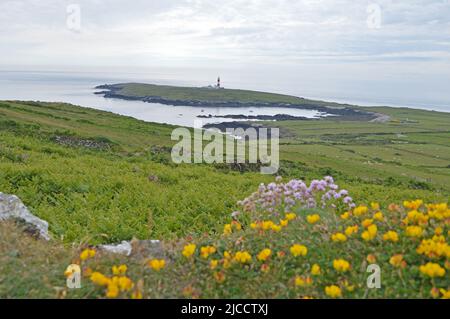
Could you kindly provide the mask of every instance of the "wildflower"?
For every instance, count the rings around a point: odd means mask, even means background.
[[[447,203],[443,203],[439,204],[429,205],[427,206],[428,210],[428,215],[429,217],[437,220],[441,220],[445,219],[450,218],[450,209],[448,209],[448,207]]]
[[[303,287],[310,286],[313,282],[312,278],[310,277],[306,277],[306,278],[298,276],[296,276],[295,279],[295,286],[299,287]]]
[[[336,233],[332,235],[331,238],[333,242],[343,242],[347,241],[347,237],[344,234],[340,233]]]
[[[242,229],[242,225],[237,221],[233,220],[231,224],[231,226],[235,228],[235,229],[239,231],[240,230]]]
[[[397,268],[405,268],[406,266],[406,262],[403,258],[403,255],[399,254],[395,254],[397,255],[394,255],[390,258],[389,263],[393,266]]]
[[[218,260],[211,260],[210,263],[210,269],[212,269],[212,270],[216,268],[218,265]]]
[[[347,291],[352,292],[354,291],[355,287],[355,286],[350,284],[346,279],[343,283],[344,286]]]
[[[258,224],[253,222],[250,224],[250,228],[253,229],[257,229],[258,228]]]
[[[307,221],[309,224],[313,224],[317,223],[320,219],[320,216],[317,214],[313,214],[315,215],[309,215],[306,217]]]
[[[281,226],[274,224],[271,226],[271,230],[275,232],[280,232],[282,228]]]
[[[123,264],[123,265],[118,266],[114,266],[112,267],[112,271],[113,275],[123,275],[125,274],[127,270],[127,266]]]
[[[341,272],[347,272],[350,268],[350,263],[343,259],[335,259],[333,262],[333,266],[336,271]]]
[[[305,256],[307,254],[308,250],[306,246],[302,245],[294,244],[290,249],[291,254],[295,257],[300,256]]]
[[[187,257],[185,258],[189,258],[195,253],[196,247],[196,245],[194,244],[189,244],[185,246],[182,252],[183,256]]]
[[[281,258],[285,257],[286,253],[284,251],[280,251],[277,253],[277,257],[280,258]]]
[[[342,294],[341,290],[338,286],[334,285],[329,286],[325,287],[325,291],[326,295],[332,298],[337,298],[342,296]]]
[[[380,208],[380,207],[379,203],[374,202],[373,201],[370,205],[373,210],[379,210]]]
[[[266,273],[270,270],[270,267],[266,264],[262,264],[261,267],[261,272]]]
[[[210,255],[215,253],[216,252],[216,248],[213,246],[205,246],[200,248],[200,254],[202,258],[207,259],[209,256]]]
[[[274,224],[272,221],[263,221],[262,224],[262,228],[263,230],[267,230],[271,229]]]
[[[384,214],[383,216],[382,212],[378,212],[374,214],[373,218],[378,221],[383,221],[384,219]]]
[[[400,207],[398,205],[394,204],[391,204],[388,206],[388,210],[391,212],[396,212],[400,211]]]
[[[107,287],[106,297],[109,298],[116,298],[119,294],[120,291],[118,285],[113,283],[109,283]]]
[[[292,221],[293,220],[297,217],[295,213],[287,213],[289,214],[285,214],[287,215],[285,216],[288,221]]]
[[[133,283],[131,279],[125,276],[120,276],[122,277],[115,277],[117,278],[117,282],[119,287],[121,291],[128,291],[132,289],[133,287]],[[115,279],[114,277],[113,280]]]
[[[369,226],[373,224],[373,219],[365,219],[362,223],[362,225],[364,228],[368,228]]]
[[[311,268],[311,273],[312,275],[317,276],[321,274],[321,269],[319,265],[317,264],[313,264]]]
[[[425,265],[421,265],[419,268],[420,272],[424,275],[432,278],[437,277],[442,277],[444,276],[446,272],[444,268],[443,268],[438,264],[429,262]]]
[[[406,235],[410,237],[421,237],[423,233],[423,231],[422,227],[418,226],[408,226],[406,229]]]
[[[149,267],[156,271],[160,271],[161,269],[165,267],[165,260],[163,259],[153,259],[148,262]]]
[[[398,236],[397,232],[393,231],[388,231],[383,235],[383,239],[384,241],[388,241],[397,242],[399,240],[399,236]]]
[[[99,272],[93,272],[90,277],[90,280],[95,284],[101,286],[106,286],[110,283],[110,279],[104,275]]]
[[[346,212],[340,215],[340,217],[341,219],[345,220],[349,219],[350,215],[350,213],[348,212]]]
[[[365,206],[360,206],[356,207],[353,211],[353,214],[356,216],[360,216],[366,214],[368,212],[368,208]]]
[[[257,259],[260,261],[265,261],[271,256],[272,252],[270,249],[266,248],[267,249],[263,249],[257,256]]]
[[[288,226],[288,222],[290,222],[286,219],[284,219],[280,221],[280,226],[284,227]]]
[[[240,263],[244,264],[250,262],[252,258],[250,254],[246,251],[239,251],[238,253],[237,251],[234,257],[234,260]]]
[[[418,254],[425,255],[430,258],[439,258],[443,256],[450,258],[450,246],[444,241],[439,241],[431,239],[424,239],[416,250]]]
[[[345,234],[349,237],[353,234],[358,232],[359,227],[356,225],[354,226],[348,226],[345,231]]]
[[[450,290],[440,289],[440,291],[442,295],[442,297],[440,298],[445,299],[450,299]]]
[[[433,287],[430,291],[430,296],[431,294],[432,298],[436,299],[439,298],[440,294],[439,288],[438,290],[436,287]]]
[[[423,201],[421,200],[417,200],[413,201],[404,201],[403,204],[404,207],[413,210],[417,210],[421,205],[422,207]]]
[[[86,249],[82,251],[80,255],[80,259],[83,261],[87,260],[87,259],[95,257],[96,251],[92,249]]]
[[[430,217],[416,210],[411,210],[413,211],[408,212],[407,216],[404,221],[406,223],[404,224],[409,224],[410,222],[415,223],[421,224],[423,225],[428,223],[429,218]]]
[[[369,254],[366,258],[367,261],[372,264],[376,263],[376,256],[372,254]]]
[[[215,272],[213,276],[216,281],[216,282],[220,284],[224,282],[226,278],[225,274],[222,272]]]
[[[441,235],[443,234],[443,230],[442,227],[436,227],[435,230],[435,235]]]
[[[228,235],[232,233],[232,228],[231,224],[226,224],[225,226],[224,224],[224,229],[223,233],[224,235]]]
[[[375,238],[377,233],[377,226],[374,224],[373,224],[369,226],[366,231],[363,232],[361,236],[365,241],[369,241]]]

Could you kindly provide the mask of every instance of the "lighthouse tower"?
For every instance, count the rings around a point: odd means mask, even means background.
[[[218,89],[221,88],[221,82],[220,75],[217,80],[217,87]]]

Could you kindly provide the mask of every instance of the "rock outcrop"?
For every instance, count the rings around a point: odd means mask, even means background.
[[[12,220],[20,222],[24,224],[27,231],[38,236],[43,239],[49,240],[50,238],[48,231],[48,223],[45,221],[33,215],[17,196],[0,193],[0,221],[7,220]]]

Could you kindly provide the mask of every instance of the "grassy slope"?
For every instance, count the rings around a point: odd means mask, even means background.
[[[106,112],[61,104],[48,104],[1,102],[0,110],[0,192],[16,194],[39,216],[49,221],[52,233],[68,242],[85,239],[93,243],[118,241],[136,236],[140,238],[166,238],[214,230],[236,207],[235,203],[253,191],[259,183],[271,181],[271,177],[249,172],[245,174],[204,165],[187,165],[179,166],[171,164],[168,152],[170,145],[171,126],[148,123]],[[279,123],[295,135],[284,140],[281,149],[282,166],[280,173],[286,176],[309,180],[330,174],[335,176],[339,184],[349,189],[356,200],[366,202],[374,199],[384,202],[419,197],[431,200],[447,200],[449,192],[449,156],[445,149],[450,148],[448,128],[449,115],[412,110],[408,116],[421,118],[419,123],[396,123],[382,124],[330,121],[285,122]],[[88,139],[108,142],[111,148],[97,150],[61,145],[54,142],[54,136],[70,136],[74,139]],[[401,110],[391,110],[397,118],[402,119]],[[148,176],[157,176],[157,181],[150,181]],[[404,133],[407,137],[397,137],[397,133]]]
[[[350,106],[329,102],[310,100],[288,95],[246,90],[232,89],[212,89],[206,88],[184,87],[167,86],[150,84],[132,83],[115,85],[121,89],[116,92],[126,96],[142,97],[149,96],[156,96],[170,100],[194,100],[198,101],[243,102],[284,103],[296,104],[300,105],[305,104],[314,104],[320,106]]]
[[[170,126],[143,122],[105,112],[62,104],[11,102],[0,102],[0,192],[18,194],[34,213],[50,222],[50,230],[56,238],[62,237],[66,243],[87,243],[111,242],[133,238],[174,238],[193,233],[197,238],[204,232],[220,231],[237,201],[255,190],[258,184],[273,179],[256,173],[242,174],[205,165],[179,166],[171,165],[164,147],[171,147]],[[358,202],[379,201],[384,204],[405,199],[423,198],[434,202],[449,199],[449,114],[382,108],[377,110],[391,115],[395,121],[385,124],[334,121],[283,122],[278,124],[291,131],[292,136],[282,140],[282,175],[310,179],[332,173],[340,185],[348,188]],[[63,297],[66,292],[69,297],[98,297],[104,293],[88,284],[84,290],[67,292],[64,288],[65,281],[61,274],[79,251],[76,244],[70,248],[58,242],[46,243],[30,239],[14,226],[2,223],[0,227],[0,297]],[[235,284],[219,289],[211,280],[207,265],[193,270],[178,262],[160,276],[142,270],[142,260],[123,260],[117,256],[94,261],[95,268],[107,272],[111,265],[127,261],[133,279],[146,278],[146,297],[184,297],[183,289],[192,285],[201,296],[218,297],[299,297],[303,293],[292,288],[291,277],[295,272],[278,272],[276,276],[259,277],[257,268],[251,271],[251,280],[237,269],[228,274]],[[313,245],[316,238],[294,228],[290,234],[299,241],[311,245],[312,262],[323,260],[323,267],[328,267],[332,258],[343,257],[349,259],[355,267],[364,262],[365,254],[385,246],[381,241],[372,247],[361,246],[358,257],[349,249],[326,249],[322,255]],[[392,290],[399,281],[394,270],[384,275],[391,288],[371,291],[373,297],[428,297],[429,283],[419,293],[417,267],[411,267],[411,286]],[[96,149],[60,145],[54,141],[55,136],[67,136],[74,140],[105,141],[111,147]],[[329,233],[337,230],[328,215],[323,215]],[[380,253],[379,257],[386,264],[391,253],[399,253],[394,246],[392,251]],[[352,275],[351,281],[364,283],[365,273]],[[248,245],[255,251],[263,248],[260,239]],[[318,285],[335,283],[331,272]],[[361,297],[363,292],[357,290],[350,296]],[[158,176],[158,181],[149,181],[148,175]],[[267,242],[282,245],[269,237]],[[235,243],[237,238],[231,237],[230,242]],[[298,227],[306,227],[302,221]]]

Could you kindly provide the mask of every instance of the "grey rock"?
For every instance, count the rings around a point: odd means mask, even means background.
[[[98,246],[99,249],[107,252],[115,254],[119,254],[127,256],[134,255],[132,256],[151,257],[158,257],[164,254],[163,253],[161,242],[158,240],[138,240],[134,239],[131,241],[123,241],[118,244],[107,244]]]
[[[0,221],[9,220],[14,220],[22,222],[26,225],[27,229],[34,233],[38,234],[40,238],[47,240],[51,239],[48,232],[48,223],[45,221],[33,215],[18,197],[14,195],[9,195],[0,193]]]

